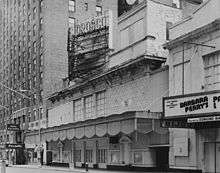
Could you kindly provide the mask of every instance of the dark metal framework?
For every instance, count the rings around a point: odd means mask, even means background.
[[[108,43],[109,37],[109,27],[105,27],[100,29],[99,29],[89,32],[77,35],[71,35],[71,33],[69,30],[68,46],[68,50],[69,72],[68,70],[69,75],[69,79],[70,81],[75,79],[78,78],[86,79],[103,71],[107,62],[107,56],[109,51],[110,51]]]

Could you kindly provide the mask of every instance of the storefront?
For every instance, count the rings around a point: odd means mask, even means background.
[[[220,153],[220,102],[220,90],[207,92],[190,94],[186,95],[176,96],[164,98],[164,120],[162,124],[163,128],[164,127],[179,129],[184,128],[195,129],[195,135],[194,139],[187,134],[183,132],[183,136],[174,137],[171,139],[174,152],[173,151],[174,155],[169,156],[175,159],[190,158],[194,158],[195,163],[196,167],[195,169],[204,171],[205,172],[211,172],[215,173],[220,171],[219,163]]]
[[[73,123],[57,127],[54,127],[43,130],[41,134],[41,141],[43,141],[47,144],[46,151],[52,153],[52,164],[67,164],[70,166],[83,167],[85,162],[89,163],[89,167],[98,168],[109,168],[130,166],[131,167],[157,167],[157,162],[161,162],[157,153],[161,148],[168,147],[169,139],[168,129],[161,128],[159,118],[162,114],[158,113],[138,112],[127,112],[119,115],[113,115],[108,117],[104,117],[92,120],[88,120],[83,122]],[[168,159],[168,151],[162,153],[165,153]],[[167,161],[166,166],[169,165]]]

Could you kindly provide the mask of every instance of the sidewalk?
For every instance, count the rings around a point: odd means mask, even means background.
[[[20,168],[35,169],[48,170],[61,171],[66,172],[70,172],[75,173],[73,172],[80,173],[85,173],[85,170],[81,169],[73,169],[69,168],[55,167],[48,166],[42,165],[44,166],[34,165],[11,165],[8,167]]]
[[[49,170],[60,171],[64,172],[79,173],[84,173],[86,172],[85,169],[81,168],[70,168],[54,167],[48,166],[42,165],[44,166],[32,165],[12,165],[9,167],[20,168],[34,169]],[[127,173],[130,171],[117,171],[105,170],[93,169],[89,169],[88,173]],[[155,173],[164,173],[167,171],[162,171],[164,172],[152,172]],[[142,172],[137,172],[136,170],[136,172],[132,171],[132,173],[140,173]],[[147,173],[152,173],[150,172],[149,172]]]

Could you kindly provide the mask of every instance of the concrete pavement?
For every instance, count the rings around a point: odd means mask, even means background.
[[[6,172],[7,173],[55,173],[53,172],[60,173],[69,173],[67,172],[76,173],[86,173],[85,169],[73,168],[75,169],[68,168],[54,167],[46,166],[28,165],[15,165],[7,167]],[[115,171],[105,170],[89,169],[88,173],[127,173],[130,171]],[[161,172],[147,172],[150,173],[169,173],[165,171]],[[139,173],[141,172],[136,172],[132,171],[132,173]],[[171,173],[173,172],[168,172]]]
[[[76,173],[84,173],[86,172],[85,169],[81,169],[77,168],[73,169],[69,168],[53,167],[47,166],[27,165],[15,165],[7,167],[6,172],[7,173],[52,173],[56,172],[57,173],[69,173],[67,172]],[[89,169],[88,173],[127,173],[130,171],[115,171],[105,170]],[[164,172],[147,172],[150,173],[166,173],[166,171],[162,171]],[[141,172],[133,171],[131,172],[134,173],[139,173]],[[171,173],[173,172],[168,172]],[[178,173],[177,171],[176,173]]]

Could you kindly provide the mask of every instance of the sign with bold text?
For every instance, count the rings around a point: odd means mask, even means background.
[[[10,131],[20,131],[20,126],[17,124],[7,124],[7,130]]]
[[[177,117],[184,116],[189,117],[192,115],[197,115],[215,113],[220,113],[220,91],[212,91],[214,92],[210,92],[198,93],[192,94],[179,96],[167,97],[163,99],[164,113],[164,117]]]
[[[5,144],[6,149],[20,149],[24,148],[24,144]]]

